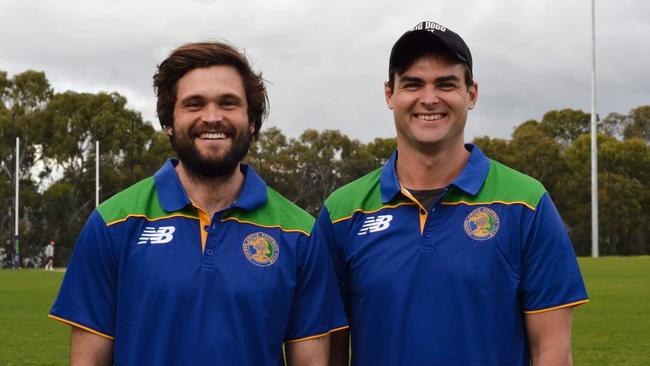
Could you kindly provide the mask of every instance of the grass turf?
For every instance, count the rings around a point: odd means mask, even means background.
[[[580,265],[588,290],[591,302],[575,309],[573,325],[573,347],[574,365],[650,365],[650,355],[647,351],[647,346],[650,342],[650,293],[650,256],[638,257],[628,257],[580,258]],[[69,364],[69,327],[45,317],[54,300],[63,276],[63,272],[49,272],[23,269],[18,271],[10,270],[0,270],[0,366],[37,365],[49,366]]]
[[[63,272],[47,272],[43,270],[23,269],[19,270],[3,269],[0,273],[0,366],[37,365],[41,366],[69,365],[69,327],[47,318],[47,314],[54,301],[63,277]]]
[[[650,275],[650,256],[641,257],[624,257],[580,258],[580,265],[590,298],[590,303],[574,309],[573,330],[573,353],[575,365],[650,365],[650,352],[646,349],[650,343]]]

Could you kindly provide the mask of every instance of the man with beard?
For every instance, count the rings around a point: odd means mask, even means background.
[[[213,42],[188,44],[176,49],[160,65],[154,78],[158,117],[179,159],[171,159],[155,174],[107,200],[92,213],[77,242],[58,297],[48,316],[72,325],[71,362],[80,365],[213,365],[283,365],[282,344],[290,365],[326,365],[328,361],[329,332],[346,327],[342,306],[325,247],[310,239],[313,218],[267,186],[251,168],[241,163],[253,138],[257,138],[267,107],[267,96],[261,75],[253,72],[245,56],[227,44]]]

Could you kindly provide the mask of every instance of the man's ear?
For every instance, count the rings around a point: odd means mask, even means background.
[[[384,84],[384,92],[386,101],[388,108],[392,110],[393,108],[393,104],[392,100],[393,92],[392,88],[390,86],[388,81],[387,80]]]
[[[173,134],[173,128],[170,126],[166,126],[164,127],[164,131],[168,136],[172,136]]]
[[[471,110],[475,108],[477,102],[478,96],[478,85],[475,81],[472,86],[470,86],[468,90],[469,94],[469,98],[468,109]]]

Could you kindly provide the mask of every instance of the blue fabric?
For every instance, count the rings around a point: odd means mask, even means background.
[[[131,217],[124,221],[108,225],[95,210],[84,227],[76,245],[58,297],[50,312],[53,316],[114,338],[114,359],[116,365],[282,365],[282,342],[320,335],[347,324],[326,247],[303,233],[221,219],[222,212],[216,212],[210,225],[205,249],[202,254],[199,222],[197,218],[176,216],[150,221],[141,217]],[[155,176],[150,192],[142,192],[144,196],[155,197],[156,191],[164,208],[173,212],[191,204],[175,173],[172,162],[168,161]],[[254,265],[244,254],[243,243],[250,234],[266,234],[277,243],[279,252],[276,262],[267,266]],[[244,167],[246,178],[240,197],[234,206],[240,209],[263,210],[268,202],[267,187],[251,168]],[[147,228],[169,231],[173,227],[172,240],[162,244],[138,244]]]
[[[545,192],[535,210],[521,204],[444,205],[439,202],[433,207],[420,233],[418,205],[405,205],[368,212],[356,212],[348,219],[332,221],[328,209],[324,207],[317,221],[318,235],[329,246],[351,329],[353,365],[404,365],[487,366],[530,365],[530,359],[524,320],[525,311],[543,310],[588,299],[570,241],[562,222],[549,197]],[[460,189],[470,194],[477,194],[486,181],[490,165],[489,159],[475,146],[468,146],[471,155],[467,165],[448,189]],[[500,220],[497,234],[488,240],[475,240],[466,233],[464,225],[469,213],[480,207],[490,208]],[[368,192],[380,185],[383,204],[388,203],[400,192],[395,169],[396,153],[382,170],[379,180],[368,184]],[[391,218],[390,226],[380,231],[358,234],[365,223],[389,214]]]

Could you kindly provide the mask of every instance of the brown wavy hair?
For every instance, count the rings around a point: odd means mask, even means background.
[[[202,68],[219,65],[228,65],[234,67],[239,73],[243,82],[247,100],[248,108],[247,112],[249,121],[254,127],[253,138],[257,140],[263,120],[268,116],[268,97],[261,73],[255,73],[245,55],[230,45],[222,42],[200,42],[185,44],[173,50],[167,58],[159,65],[156,73],[153,77],[153,84],[157,99],[157,115],[162,128],[173,126],[173,114],[176,101],[177,85],[178,80],[191,70],[198,68]]]

